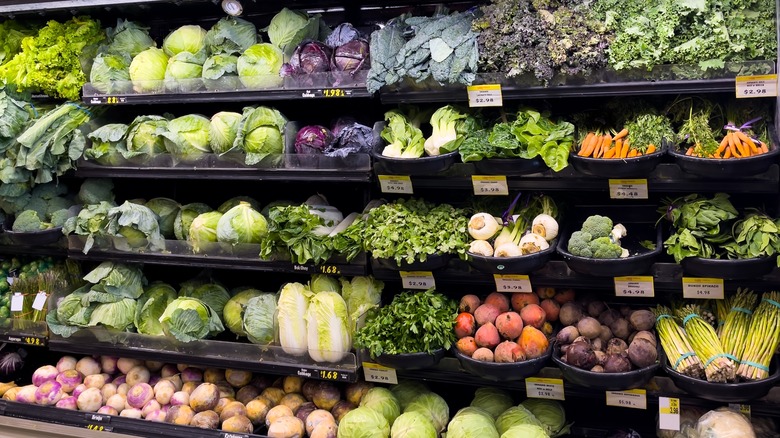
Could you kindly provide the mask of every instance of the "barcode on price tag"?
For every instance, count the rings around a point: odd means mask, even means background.
[[[648,199],[648,190],[647,179],[609,179],[609,191],[611,199]]]
[[[508,275],[494,274],[496,289],[499,292],[528,293],[533,293],[532,286],[528,275]]]
[[[435,288],[435,280],[431,271],[400,271],[400,274],[402,282],[402,287],[408,289],[419,289],[426,290],[431,288]]]
[[[380,189],[382,193],[413,194],[413,188],[410,176],[400,175],[377,175],[380,183]]]
[[[777,97],[778,78],[778,74],[771,74],[769,75],[743,76],[736,76],[736,98]]]
[[[395,369],[383,366],[378,364],[367,362],[362,362],[366,382],[371,382],[391,384],[397,384],[398,381]]]
[[[751,417],[751,409],[750,405],[742,404],[730,403],[728,408],[738,411],[749,418]]]
[[[18,292],[12,295],[11,300],[10,307],[10,311],[15,312],[19,312],[23,310],[23,305],[24,299],[22,294]]]
[[[475,195],[490,196],[508,195],[509,194],[506,176],[499,175],[493,176],[487,176],[473,175],[472,178],[473,189]]]
[[[43,291],[39,291],[34,300],[33,305],[32,303],[32,308],[39,311],[43,310],[44,305],[45,307],[47,297],[47,293]]]
[[[624,277],[615,277],[614,280],[616,296],[623,297],[654,297],[654,284],[652,276],[628,276]]]
[[[477,85],[467,86],[467,92],[470,107],[499,107],[503,106],[501,87],[500,84],[486,84],[484,85]]]
[[[659,397],[659,429],[663,430],[680,431],[680,402],[678,398]]]
[[[705,278],[683,277],[682,281],[683,289],[683,297],[689,299],[724,299],[724,280],[720,278]]]
[[[632,389],[632,390],[618,391],[606,391],[606,405],[609,406],[630,408],[637,409],[647,409],[646,389]]]
[[[540,398],[558,400],[565,400],[564,388],[562,379],[546,378],[525,378],[526,388],[526,393],[529,398]]]

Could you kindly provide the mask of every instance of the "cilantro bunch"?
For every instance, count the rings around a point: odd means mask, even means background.
[[[424,352],[429,353],[441,348],[449,349],[455,341],[453,326],[457,313],[457,304],[452,300],[430,288],[423,292],[415,292],[407,291],[395,296],[390,304],[374,311],[367,318],[364,326],[355,334],[355,345],[366,349],[373,358],[383,354],[400,354]]]

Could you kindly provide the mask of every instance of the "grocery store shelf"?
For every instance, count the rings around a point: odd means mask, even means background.
[[[67,254],[67,248],[56,245],[39,246],[27,245],[16,245],[0,243],[0,255],[19,255],[44,256],[65,257]]]
[[[662,163],[650,174],[646,176],[649,193],[685,193],[722,191],[727,187],[729,193],[768,194],[777,194],[780,190],[780,167],[774,163],[767,172],[738,179],[716,174],[711,179],[683,172],[675,163]],[[547,171],[542,173],[520,176],[507,176],[507,184],[510,191],[521,190],[565,191],[607,191],[609,187],[609,179],[582,175],[569,166],[560,172]],[[439,175],[411,176],[413,189],[444,189],[473,190],[472,175],[480,175],[470,163],[458,163]],[[374,164],[374,170],[377,175],[392,175],[380,164]]]
[[[229,245],[213,243],[218,250],[205,253],[193,253],[187,242],[165,240],[165,249],[158,252],[134,250],[121,250],[111,245],[95,246],[85,255],[83,251],[85,238],[73,235],[68,237],[69,245],[68,258],[79,260],[110,261],[129,263],[143,263],[157,265],[236,269],[267,272],[277,272],[291,274],[314,274],[321,273],[350,276],[367,275],[367,258],[363,255],[350,262],[341,259],[317,265],[313,263],[297,264],[287,261],[266,261],[259,258],[260,249],[259,245],[235,245],[242,251],[234,250]],[[114,238],[115,242],[123,242],[127,246],[123,238]]]
[[[6,342],[28,346],[41,347],[45,347],[48,342],[48,328],[45,321],[35,322],[22,319],[7,318],[0,320],[0,343]]]
[[[609,96],[625,96],[691,94],[735,92],[735,77],[745,75],[771,74],[775,72],[774,61],[750,61],[727,64],[722,70],[702,72],[697,66],[673,65],[660,65],[649,72],[641,69],[620,72],[610,71],[595,72],[586,77],[554,77],[547,86],[543,86],[533,77],[523,76],[515,78],[508,78],[499,74],[478,74],[474,84],[500,84],[502,99],[507,100]],[[445,102],[466,102],[468,98],[465,85],[456,84],[443,86],[432,81],[421,83],[413,83],[409,80],[398,85],[384,87],[380,92],[381,101],[386,104]]]
[[[71,10],[77,8],[89,8],[106,7],[129,6],[139,6],[159,4],[180,4],[186,1],[191,3],[195,2],[204,3],[210,2],[210,0],[41,0],[37,1],[23,0],[9,0],[3,2],[4,4],[0,6],[0,14],[27,13],[38,13],[50,11],[65,10]]]
[[[85,438],[91,438],[100,436],[106,432],[112,432],[112,436],[120,438],[128,436],[139,436],[151,438],[228,438],[240,438],[260,437],[264,435],[226,433],[218,430],[209,430],[192,427],[113,416],[96,414],[44,406],[35,406],[31,409],[30,405],[1,400],[0,405],[0,411],[4,416],[0,416],[0,423],[3,427],[2,437],[39,437],[44,436],[57,438],[65,436]],[[17,424],[24,424],[28,430],[26,434],[15,435],[7,429]],[[7,417],[21,419],[32,420],[36,423],[20,423],[12,421]],[[77,428],[80,430],[69,430],[61,426]]]
[[[285,353],[281,347],[259,345],[242,342],[211,340],[201,340],[184,343],[177,342],[174,338],[163,336],[151,336],[110,330],[102,327],[94,327],[87,329],[83,329],[66,338],[51,334],[49,341],[49,350],[74,354],[97,355],[107,355],[175,363],[183,363],[207,367],[243,369],[255,372],[283,375],[295,375],[314,379],[347,382],[356,382],[358,369],[355,354],[349,353],[336,363],[316,363],[304,353],[301,357]]]

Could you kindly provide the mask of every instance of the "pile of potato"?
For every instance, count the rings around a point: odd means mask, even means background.
[[[657,340],[653,330],[655,323],[655,315],[647,309],[634,310],[628,306],[611,307],[601,300],[586,300],[567,302],[560,308],[559,319],[564,326],[555,337],[560,346],[561,360],[570,365],[597,373],[619,373],[647,367],[657,362]]]

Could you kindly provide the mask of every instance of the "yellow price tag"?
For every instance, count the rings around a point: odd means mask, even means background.
[[[683,277],[682,281],[683,291],[683,297],[689,299],[724,299],[724,280],[721,278],[705,278]]]

